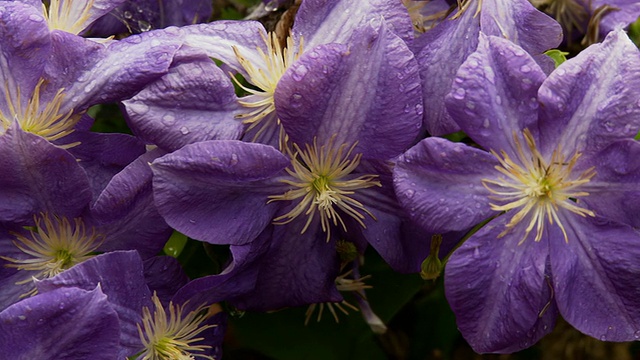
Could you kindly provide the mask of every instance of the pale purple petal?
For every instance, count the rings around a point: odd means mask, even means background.
[[[446,105],[450,115],[467,135],[484,148],[498,152],[503,150],[513,157],[517,152],[513,137],[526,128],[536,134],[537,111],[538,107],[537,94],[540,85],[546,77],[544,73],[531,57],[521,48],[509,41],[497,37],[481,35],[477,51],[470,55],[460,68],[451,89],[451,93],[446,98]]]
[[[99,287],[89,291],[73,288],[58,289],[51,292],[26,299],[0,312],[0,348],[3,352],[2,356],[11,359],[58,359],[81,360],[85,359],[108,360],[118,358],[119,319]]]
[[[128,122],[134,133],[146,140],[168,151],[173,151],[187,144],[207,140],[234,140],[239,138],[243,128],[242,121],[234,118],[240,111],[233,85],[226,74],[208,57],[201,53],[191,53],[181,50],[174,61],[169,73],[151,84],[131,99],[123,102],[128,114]]]
[[[308,0],[303,2],[298,10],[292,32],[296,38],[303,38],[306,50],[321,44],[336,43],[346,44],[353,41],[351,37],[360,28],[367,25],[371,20],[385,19],[392,32],[401,37],[405,42],[413,39],[413,30],[411,21],[406,10],[400,1],[380,0],[366,0],[360,1],[340,0],[336,1],[318,0]]]
[[[503,231],[508,220],[508,216],[501,216],[481,229],[453,253],[446,266],[445,273],[445,295],[455,315],[458,327],[464,337],[476,352],[511,353],[528,347],[552,331],[557,313],[547,266],[549,246],[546,236],[539,242],[528,240],[519,245],[521,232],[515,231],[504,237],[498,238],[499,234]]]
[[[378,22],[357,32],[359,41],[346,50],[344,46],[333,44],[318,47],[306,53],[289,68],[278,84],[275,96],[276,110],[291,140],[299,144],[310,143],[317,137],[319,143],[326,143],[332,136],[337,135],[335,140],[337,144],[358,142],[355,152],[364,154],[362,158],[387,159],[399,154],[413,142],[421,126],[422,102],[417,63],[405,43],[387,28],[384,22]]]
[[[464,230],[495,214],[489,207],[488,191],[482,184],[482,179],[495,177],[494,167],[498,164],[495,158],[486,152],[460,143],[452,143],[446,140],[434,137],[423,140],[399,158],[394,171],[394,184],[399,201],[411,218],[427,230],[439,233]]]
[[[568,242],[564,241],[563,236],[557,227],[550,229],[550,256],[556,302],[563,318],[580,331],[603,341],[628,341],[637,340],[640,336],[640,307],[638,302],[640,298],[640,264],[638,260],[640,256],[640,233],[628,226],[609,221],[600,217],[592,218],[583,218],[571,213],[561,213],[560,217],[568,236]]]
[[[243,244],[253,240],[272,221],[274,213],[279,205],[268,202],[268,196],[280,194],[285,191],[272,178],[280,174],[291,163],[284,155],[271,146],[230,140],[214,140],[188,145],[153,162],[152,167],[154,174],[153,184],[156,204],[160,212],[172,227],[190,237],[215,244]]]
[[[422,80],[422,87],[424,103],[424,111],[423,120],[427,130],[432,135],[441,135],[458,131],[459,127],[446,111],[444,101],[445,95],[449,93],[455,74],[462,63],[476,48],[478,44],[479,24],[479,18],[473,16],[477,8],[473,4],[458,20],[450,20],[446,19],[432,29],[421,36],[414,43],[414,51],[420,67],[420,76]]]
[[[640,89],[640,54],[637,48],[623,31],[619,30],[609,34],[603,43],[590,46],[573,59],[565,62],[554,71],[540,88],[539,99],[542,105],[539,125],[542,144],[539,145],[549,154],[558,144],[562,144],[562,149],[565,154],[572,154],[576,152],[597,152],[618,139],[635,137],[640,126],[640,106],[637,102]]]
[[[608,5],[614,8],[614,10],[607,13],[603,16],[600,25],[600,34],[604,36],[611,31],[620,29],[621,28],[625,28],[630,24],[637,20],[640,15],[640,3],[636,0],[595,0],[591,5],[593,9],[597,9],[604,5]]]

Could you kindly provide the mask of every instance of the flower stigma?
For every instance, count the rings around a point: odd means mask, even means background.
[[[199,354],[212,347],[208,345],[200,345],[194,344],[205,339],[199,336],[204,331],[217,325],[203,325],[203,322],[209,318],[208,306],[203,305],[185,315],[183,314],[186,303],[179,305],[175,305],[170,301],[169,306],[169,314],[168,314],[154,291],[152,299],[155,309],[152,314],[148,307],[142,308],[142,326],[137,324],[138,332],[145,350],[136,358],[143,360],[188,360],[197,358],[208,359],[215,359],[209,355]]]
[[[515,162],[504,150],[499,154],[492,150],[491,152],[498,160],[500,164],[494,168],[503,175],[495,179],[483,179],[482,184],[493,194],[489,198],[497,201],[503,205],[491,203],[490,208],[495,211],[508,211],[513,209],[516,213],[506,225],[506,229],[497,238],[503,237],[523,221],[528,221],[523,237],[519,244],[523,243],[534,228],[536,229],[535,241],[541,241],[544,228],[545,219],[552,225],[556,223],[563,233],[565,242],[569,241],[563,224],[558,216],[558,212],[561,208],[582,216],[595,216],[593,211],[578,206],[578,197],[589,196],[588,192],[579,190],[582,186],[590,181],[596,174],[595,168],[591,167],[579,174],[574,174],[573,169],[582,153],[575,153],[568,161],[559,146],[553,152],[550,160],[546,160],[537,148],[533,136],[529,130],[525,129],[523,133],[526,146],[523,145],[519,137],[514,133],[514,139],[517,151],[517,158]]]
[[[43,13],[47,21],[50,30],[60,30],[77,35],[86,28],[93,6],[95,0],[89,0],[85,2],[66,0],[50,0],[48,8],[44,3],[43,6]]]
[[[18,259],[2,256],[0,258],[9,262],[6,267],[15,268],[19,270],[34,271],[39,273],[33,277],[40,280],[52,277],[90,258],[103,241],[104,237],[97,234],[93,228],[88,232],[84,223],[80,218],[75,218],[72,222],[64,217],[50,216],[44,213],[35,218],[35,228],[30,230],[30,236],[26,236],[16,233],[12,234],[17,238],[12,242],[22,253],[27,254],[26,258]],[[16,282],[16,285],[23,285],[31,282],[32,278]],[[38,292],[34,289],[22,295],[24,297],[35,295]]]
[[[51,142],[62,138],[73,132],[75,126],[81,118],[81,114],[73,114],[73,109],[61,114],[60,109],[65,100],[64,89],[59,89],[55,95],[46,105],[42,106],[40,95],[41,88],[45,83],[45,79],[40,79],[34,88],[33,93],[24,109],[22,108],[21,91],[17,88],[15,95],[10,92],[8,84],[5,84],[5,96],[10,114],[4,114],[0,109],[0,122],[3,134],[12,124],[15,120],[25,132],[33,133],[40,136]],[[66,149],[79,145],[79,142],[72,143],[59,146]]]
[[[248,125],[247,131],[251,130],[260,125],[261,127],[255,136],[253,141],[269,127],[274,126],[279,127],[282,150],[284,133],[278,118],[269,115],[274,114],[275,110],[274,95],[278,82],[290,65],[294,63],[303,52],[304,41],[301,36],[297,49],[290,35],[286,40],[286,46],[282,47],[279,42],[276,34],[272,32],[266,35],[261,32],[261,36],[267,47],[266,54],[261,47],[256,47],[263,63],[255,65],[243,55],[237,47],[233,45],[233,50],[239,62],[248,75],[247,81],[259,89],[253,89],[242,84],[232,75],[233,82],[250,95],[239,100],[239,104],[250,109],[248,113],[237,115],[237,118],[242,119],[244,124]]]
[[[295,152],[292,156],[292,166],[285,171],[295,179],[286,179],[280,180],[294,188],[281,195],[275,195],[269,196],[269,202],[301,199],[297,205],[289,212],[274,219],[274,223],[280,225],[289,223],[302,214],[309,216],[301,234],[307,230],[317,212],[319,216],[322,229],[327,235],[327,243],[330,238],[330,227],[340,225],[346,233],[347,229],[340,213],[345,213],[357,221],[362,227],[366,228],[364,223],[365,213],[375,220],[375,216],[361,203],[350,196],[358,190],[381,185],[376,179],[377,175],[368,174],[359,176],[350,174],[359,166],[362,154],[351,155],[357,143],[355,143],[347,150],[347,143],[338,147],[334,146],[335,135],[326,144],[319,147],[315,138],[312,146],[307,144],[304,152],[294,143]]]

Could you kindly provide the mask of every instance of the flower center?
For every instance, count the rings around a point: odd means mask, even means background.
[[[197,353],[212,348],[208,345],[194,344],[205,339],[199,336],[205,330],[215,327],[215,325],[202,325],[209,317],[207,306],[201,306],[187,314],[183,315],[185,304],[180,306],[170,303],[168,316],[155,292],[152,299],[155,308],[153,315],[148,307],[143,307],[142,325],[137,325],[138,331],[144,350],[138,359],[146,360],[195,359],[193,358],[213,359],[213,357]]]
[[[30,231],[30,237],[15,233],[16,240],[13,241],[14,245],[29,257],[22,259],[17,259],[1,256],[0,257],[10,263],[5,266],[22,270],[39,272],[35,277],[39,279],[50,278],[79,263],[89,259],[102,242],[103,238],[95,233],[95,228],[88,233],[82,220],[78,217],[71,222],[67,218],[51,217],[46,214],[42,214],[35,218],[35,228]],[[22,285],[31,282],[32,278],[16,283],[16,285]],[[22,296],[30,296],[36,293],[35,288]]]
[[[565,229],[558,216],[558,211],[562,208],[584,217],[588,215],[595,216],[593,212],[578,206],[577,198],[590,195],[579,189],[590,181],[596,174],[594,167],[588,169],[579,174],[574,174],[573,168],[582,154],[576,153],[567,161],[561,151],[560,147],[553,151],[550,161],[546,160],[538,150],[531,132],[526,128],[523,133],[526,147],[522,143],[519,137],[514,133],[514,138],[517,151],[517,157],[515,161],[503,150],[499,156],[495,151],[491,151],[501,164],[495,167],[502,175],[495,179],[482,179],[483,184],[493,195],[489,198],[496,201],[500,204],[490,204],[492,210],[499,211],[508,211],[514,209],[515,213],[499,237],[504,236],[523,221],[528,221],[521,243],[525,240],[530,232],[535,228],[536,232],[535,241],[540,241],[543,232],[545,220],[551,225],[555,222],[563,232],[565,242],[569,242]]]
[[[357,221],[361,226],[366,227],[363,221],[365,213],[375,219],[374,215],[365,208],[363,204],[351,197],[357,190],[382,185],[376,179],[377,175],[368,175],[356,176],[351,174],[359,165],[362,154],[351,156],[355,143],[348,150],[346,143],[336,148],[334,144],[335,135],[326,145],[319,147],[315,139],[312,147],[308,143],[304,152],[294,143],[296,152],[292,157],[292,167],[286,170],[294,179],[281,180],[294,188],[281,195],[269,196],[270,201],[292,200],[301,199],[296,207],[287,213],[274,219],[274,223],[279,224],[289,223],[303,213],[309,217],[301,233],[305,232],[317,212],[319,214],[322,229],[327,235],[327,241],[329,241],[331,223],[335,226],[341,225],[344,231],[348,231],[340,213],[345,213]]]
[[[9,109],[10,114],[5,114],[0,110],[0,122],[3,133],[11,126],[13,121],[17,121],[23,130],[40,136],[50,141],[54,141],[62,138],[68,135],[74,131],[74,127],[81,118],[81,114],[73,114],[72,110],[61,114],[60,109],[65,100],[64,89],[59,89],[55,96],[47,103],[41,106],[40,94],[41,88],[45,82],[44,78],[40,80],[35,87],[32,95],[27,104],[25,109],[22,109],[21,92],[18,87],[15,94],[11,93],[8,84],[5,84],[5,96]],[[70,148],[79,144],[79,142],[59,146],[63,148]]]
[[[303,38],[295,49],[292,37],[287,37],[285,48],[281,47],[276,34],[272,32],[265,36],[262,32],[261,35],[267,47],[266,54],[260,47],[256,48],[262,60],[261,64],[253,64],[241,54],[238,48],[234,46],[233,50],[238,60],[248,75],[247,81],[259,89],[258,90],[242,85],[234,76],[230,77],[238,86],[249,94],[238,102],[243,106],[251,110],[247,113],[238,115],[238,118],[242,119],[244,123],[249,125],[247,131],[251,130],[261,124],[260,128],[255,136],[256,138],[270,126],[280,126],[279,119],[267,116],[275,112],[275,106],[273,97],[277,84],[289,66],[299,58],[303,51]],[[281,136],[285,135],[281,130]],[[268,121],[263,121],[266,117]]]
[[[44,3],[43,6],[43,12],[48,23],[50,30],[60,30],[71,33],[76,35],[86,28],[86,26],[91,14],[91,10],[93,6],[94,0],[83,1],[59,0],[51,0],[48,9]]]

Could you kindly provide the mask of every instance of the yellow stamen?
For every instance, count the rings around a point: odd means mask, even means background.
[[[9,85],[5,83],[5,96],[9,109],[10,114],[5,114],[0,111],[0,123],[5,131],[11,126],[15,119],[24,131],[38,135],[50,141],[54,141],[62,138],[68,135],[74,131],[74,127],[81,118],[81,114],[73,114],[73,110],[70,110],[65,113],[61,113],[60,109],[65,100],[64,89],[59,89],[54,97],[43,107],[41,107],[40,92],[42,87],[45,83],[45,79],[40,79],[36,85],[25,109],[22,108],[21,101],[21,91],[18,87],[15,94],[11,93]],[[79,144],[79,142],[59,146],[63,148],[70,148]]]
[[[345,315],[349,315],[348,308],[356,312],[360,310],[355,306],[345,300],[338,302],[315,303],[310,305],[305,313],[305,326],[308,325],[310,318],[318,307],[317,323],[321,320],[325,306],[332,315],[336,323],[339,323],[339,318],[335,309],[337,309]],[[371,285],[367,285],[364,281],[372,277],[369,275],[355,279],[346,278],[354,271],[350,270],[337,277],[335,281],[337,290],[343,292],[356,292],[356,296],[362,296],[364,290],[372,287]]]
[[[90,258],[103,241],[103,237],[97,234],[93,228],[88,233],[83,222],[80,218],[73,219],[73,224],[66,218],[43,214],[35,218],[35,229],[30,230],[30,238],[14,232],[16,238],[13,242],[18,249],[29,257],[24,259],[16,259],[4,256],[0,257],[9,262],[6,267],[15,268],[19,270],[34,271],[39,273],[34,276],[38,279],[50,278],[77,264]],[[35,288],[21,296],[33,296],[36,292]],[[22,285],[31,282],[32,278],[16,283],[16,285]]]
[[[266,54],[259,46],[257,50],[263,62],[255,65],[242,55],[239,49],[234,46],[233,50],[239,62],[248,75],[247,81],[259,89],[258,90],[244,86],[234,76],[230,77],[238,86],[250,95],[238,101],[241,105],[251,110],[247,113],[236,116],[249,126],[247,131],[251,130],[260,124],[260,128],[255,136],[254,140],[270,126],[278,126],[282,130],[279,119],[269,115],[275,112],[274,95],[276,87],[280,79],[291,64],[295,62],[303,52],[303,41],[302,36],[296,49],[293,39],[289,36],[286,41],[286,47],[281,48],[276,33],[269,33],[266,37],[261,31],[261,35],[267,47]],[[281,142],[285,134],[281,131]],[[270,120],[266,122],[261,121],[266,118]]]
[[[194,344],[205,339],[199,335],[204,331],[216,325],[202,325],[209,317],[206,306],[201,306],[183,316],[184,309],[187,304],[179,305],[169,304],[169,312],[168,316],[155,292],[152,299],[155,308],[153,315],[148,307],[143,308],[142,325],[137,324],[138,332],[145,350],[136,359],[147,360],[155,360],[192,359],[196,358],[209,359],[215,358],[202,354],[198,354],[212,347],[208,345]]]
[[[573,169],[581,154],[576,152],[567,162],[560,147],[554,150],[549,161],[544,158],[537,148],[533,137],[529,130],[525,129],[523,133],[526,145],[526,149],[518,136],[513,134],[517,152],[517,159],[513,160],[504,150],[499,153],[491,151],[501,164],[495,167],[502,175],[497,179],[482,179],[483,185],[493,194],[490,199],[498,201],[503,205],[491,203],[491,209],[495,211],[505,211],[514,210],[514,214],[499,237],[503,237],[519,224],[522,220],[528,221],[521,243],[525,241],[529,233],[535,228],[536,232],[535,241],[541,241],[544,228],[545,218],[552,225],[557,224],[564,236],[565,242],[568,242],[568,235],[558,215],[560,207],[583,217],[595,215],[593,211],[578,206],[577,198],[590,195],[580,190],[581,186],[589,182],[596,174],[593,167],[588,169],[577,175],[573,173]]]
[[[295,180],[281,180],[294,188],[281,195],[269,196],[269,202],[277,201],[302,199],[294,209],[287,213],[274,219],[274,224],[287,224],[302,214],[309,216],[301,233],[305,232],[314,218],[315,214],[319,214],[322,229],[327,235],[329,242],[331,225],[340,226],[347,232],[346,226],[340,214],[345,213],[357,221],[362,227],[366,227],[363,221],[365,217],[362,212],[366,213],[375,220],[375,216],[358,201],[351,197],[357,190],[382,185],[376,179],[377,175],[366,175],[350,178],[352,172],[358,167],[362,154],[357,154],[351,158],[352,151],[357,144],[353,144],[345,154],[346,143],[336,149],[333,136],[326,145],[319,147],[315,138],[313,146],[306,144],[306,151],[302,151],[295,143],[294,145],[296,152],[292,157],[292,167],[286,170]]]
[[[43,6],[43,12],[49,26],[50,30],[60,30],[74,34],[78,34],[87,27],[91,12],[93,6],[94,0],[89,0],[84,2],[83,6],[79,8],[77,4],[81,1],[73,0],[51,0],[48,9],[44,3]]]

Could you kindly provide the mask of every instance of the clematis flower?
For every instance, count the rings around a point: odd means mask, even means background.
[[[281,79],[286,71],[305,54],[315,54],[322,58],[325,44],[350,44],[354,32],[374,21],[384,19],[390,31],[408,42],[412,37],[410,20],[406,11],[399,2],[386,0],[368,0],[364,2],[336,1],[329,3],[323,1],[311,0],[301,4],[290,36],[283,34],[268,33],[260,23],[252,21],[223,21],[184,27],[186,45],[201,52],[200,58],[196,62],[191,51],[187,65],[182,65],[171,74],[146,89],[131,99],[124,102],[132,129],[137,133],[168,151],[172,151],[186,144],[211,139],[243,139],[282,147],[286,135],[275,112],[277,106],[273,96],[278,86],[286,86]],[[248,94],[240,98],[235,97],[232,80]],[[189,93],[186,102],[180,97],[169,97],[164,94],[170,92]],[[250,85],[241,82],[234,77],[230,81],[227,75],[231,71],[241,75]],[[285,79],[286,83],[304,81],[302,72],[293,78]],[[209,58],[215,58],[224,64],[220,67],[216,67]]]
[[[445,270],[445,292],[463,335],[477,352],[512,352],[528,347],[552,330],[558,313],[581,332],[602,340],[627,341],[637,339],[640,333],[639,273],[640,235],[637,230],[637,216],[631,221],[620,213],[638,214],[638,143],[632,140],[639,128],[640,63],[637,49],[622,30],[610,34],[602,44],[593,45],[546,76],[530,55],[521,48],[503,39],[482,35],[478,50],[468,58],[459,71],[447,101],[447,109],[463,130],[484,150],[438,138],[426,138],[399,158],[394,177],[398,198],[412,217],[428,230],[440,232],[464,228],[487,219],[492,219],[451,255]],[[625,196],[630,199],[614,204]],[[604,200],[611,193],[616,198]]]
[[[175,359],[193,357],[207,358],[220,355],[220,347],[224,330],[224,314],[207,314],[208,304],[173,303],[170,297],[164,301],[146,285],[148,280],[165,288],[184,286],[185,276],[175,259],[165,257],[153,258],[153,262],[143,262],[135,251],[118,251],[97,256],[55,277],[37,282],[39,292],[45,294],[67,288],[94,288],[98,283],[120,320],[120,341],[117,358],[125,358],[133,356],[142,359]],[[162,267],[154,266],[155,263],[162,263]],[[172,284],[176,279],[178,283]]]
[[[164,74],[168,69],[173,53],[179,48],[181,41],[179,34],[170,30],[150,33],[104,44],[99,44],[64,31],[50,30],[39,8],[18,2],[2,1],[0,5],[0,17],[3,25],[0,29],[0,47],[2,51],[2,74],[0,78],[3,88],[3,94],[0,98],[0,134],[4,134],[14,123],[24,130],[38,135],[62,147],[72,148],[86,141],[76,135],[72,143],[67,137],[75,131],[88,129],[90,120],[84,119],[85,124],[80,124],[82,116],[91,105],[112,102],[132,95],[148,82]],[[93,139],[98,135],[86,135]],[[79,131],[85,134],[89,131]]]
[[[23,300],[3,310],[0,314],[0,345],[4,357],[14,359],[50,359],[54,358],[75,359],[93,359],[108,360],[117,358],[119,333],[119,318],[99,286],[88,291],[76,288],[63,288]]]
[[[477,48],[479,32],[505,38],[515,42],[534,57],[544,70],[550,72],[553,68],[553,62],[543,52],[559,45],[562,39],[562,30],[559,24],[550,17],[534,8],[527,0],[468,0],[459,2],[461,6],[431,29],[418,37],[412,46],[420,66],[420,75],[423,81],[424,117],[424,124],[430,135],[442,135],[458,131],[459,127],[446,111],[444,99],[451,89],[457,70],[465,60]]]
[[[98,252],[126,249],[136,249],[146,258],[155,255],[163,246],[171,232],[155,209],[151,192],[151,173],[147,163],[154,157],[143,157],[119,173],[109,182],[96,201],[92,202],[92,193],[86,173],[71,154],[40,137],[22,131],[18,128],[10,128],[0,139],[0,148],[4,156],[0,166],[0,205],[0,308],[5,307],[35,293],[32,278],[42,279],[54,276],[93,256]]]
[[[258,268],[254,292],[262,295],[234,298],[234,304],[242,308],[264,310],[310,303],[342,301],[334,282],[338,275],[340,261],[336,246],[337,240],[346,240],[355,244],[360,252],[370,243],[395,267],[403,271],[418,271],[419,266],[409,270],[404,257],[424,253],[402,236],[403,220],[394,198],[388,162],[413,143],[421,126],[422,107],[416,61],[403,40],[393,33],[382,19],[358,30],[359,42],[349,47],[338,44],[318,46],[302,56],[283,75],[275,93],[276,111],[293,145],[289,150],[281,151],[268,145],[230,140],[205,141],[187,145],[154,161],[154,196],[160,212],[172,227],[193,238],[214,244],[248,245],[264,251],[251,263]],[[235,259],[236,263],[248,263],[242,259]]]

